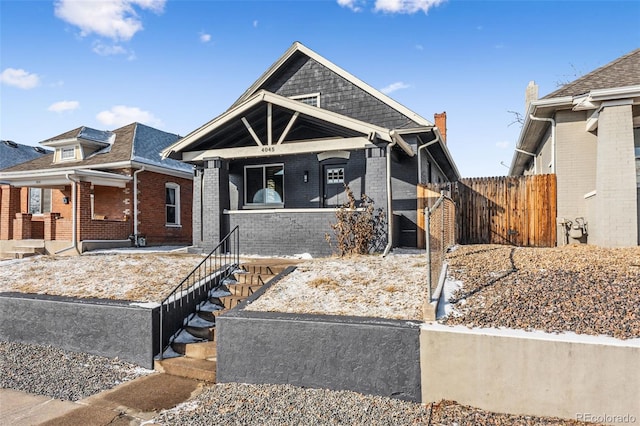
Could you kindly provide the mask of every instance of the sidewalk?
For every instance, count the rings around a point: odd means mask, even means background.
[[[96,426],[140,424],[155,417],[159,411],[171,408],[197,395],[202,391],[203,383],[195,380],[165,374],[155,373],[121,384],[114,388],[76,402],[57,400],[49,397],[29,394],[9,389],[0,389],[0,423],[19,425],[87,425]]]

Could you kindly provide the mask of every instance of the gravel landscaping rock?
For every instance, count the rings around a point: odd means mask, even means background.
[[[76,401],[108,389],[112,388],[121,383],[152,372],[128,363],[113,359],[81,353],[66,351],[49,346],[45,346],[8,342],[0,342],[0,388],[7,388],[64,400]]]
[[[154,419],[155,424],[192,426],[217,424],[232,425],[373,425],[475,425],[574,425],[583,424],[570,420],[510,415],[493,413],[447,401],[425,405],[376,396],[367,396],[355,392],[300,388],[288,385],[254,385],[229,383],[215,385],[206,390],[196,398],[171,410],[165,411]]]
[[[459,247],[447,255],[450,278],[462,281],[463,287],[456,292],[451,302],[459,305],[454,314],[442,321],[447,324],[460,324],[472,327],[501,327],[530,330],[534,329],[555,332],[569,331],[582,334],[607,335],[622,339],[640,338],[640,247],[620,249],[608,249],[584,245],[576,245],[559,248],[522,248],[493,245],[471,245]]]

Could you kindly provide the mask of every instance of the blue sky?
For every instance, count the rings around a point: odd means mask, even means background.
[[[0,138],[31,145],[82,125],[110,131],[135,120],[183,136],[226,110],[294,41],[298,41],[431,121],[435,112],[448,112],[448,145],[463,177],[505,175],[511,159],[520,128],[509,111],[524,112],[524,90],[530,79],[539,84],[540,96],[640,46],[640,1],[514,1],[432,0],[200,1],[180,0],[0,0]]]

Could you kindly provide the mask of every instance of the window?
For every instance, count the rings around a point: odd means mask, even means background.
[[[51,189],[33,188],[29,188],[29,214],[40,214],[47,213],[51,211]]]
[[[314,94],[309,94],[292,96],[289,98],[300,102],[301,102],[305,104],[317,107],[320,107],[320,93],[312,93]]]
[[[327,172],[326,181],[329,184],[335,184],[344,183],[344,170],[343,166],[338,168],[326,168]]]
[[[75,147],[70,147],[72,148],[61,148],[61,160],[74,160],[75,158]]]
[[[272,165],[250,166],[245,166],[245,205],[282,205],[284,202],[284,168],[283,164],[270,164]]]
[[[178,184],[172,183],[167,183],[165,186],[165,201],[166,221],[166,225],[169,226],[173,225],[174,226],[180,225],[180,188]]]

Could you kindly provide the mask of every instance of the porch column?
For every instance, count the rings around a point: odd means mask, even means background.
[[[98,239],[92,226],[91,197],[91,182],[77,182],[76,193],[76,238],[78,242],[85,240]]]
[[[376,209],[380,208],[384,211],[387,222],[391,219],[387,207],[387,191],[386,187],[387,183],[386,164],[386,149],[376,147],[374,148],[367,148],[366,153],[365,189],[365,194],[374,201]],[[388,242],[385,240],[384,245]]]
[[[595,223],[589,223],[589,242],[598,245],[606,247],[615,247],[634,246],[638,245],[638,217],[636,171],[635,166],[632,104],[623,105],[617,104],[609,105],[603,104],[604,107],[600,113],[598,123],[597,157],[596,170]]]
[[[7,185],[2,185],[0,188],[1,192],[0,209],[0,240],[9,240],[13,238],[13,223],[16,213],[20,213],[20,188]]]
[[[31,222],[32,214],[26,213],[16,213],[13,222],[13,240],[22,240],[31,239]]]
[[[229,209],[229,186],[228,163],[225,159],[205,159],[205,167],[201,172],[203,176],[196,177],[196,183],[193,190],[200,192],[194,200],[200,200],[199,207],[194,206],[194,239],[200,239],[198,246],[206,250],[204,251],[212,250],[228,232],[228,221],[225,220],[223,213],[225,209]],[[196,229],[197,225],[201,229]]]
[[[46,213],[43,218],[44,222],[44,239],[47,241],[55,240],[56,232],[56,220],[58,216],[58,213]]]

